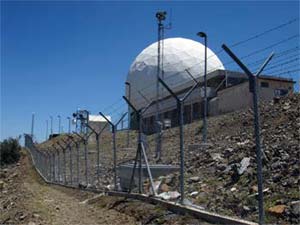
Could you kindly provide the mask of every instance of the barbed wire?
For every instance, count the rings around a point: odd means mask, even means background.
[[[278,72],[284,71],[288,71],[290,68],[299,67],[300,67],[300,65],[298,64],[294,64],[296,65],[290,65],[289,67],[285,67],[277,70],[271,71],[268,73],[275,74]]]

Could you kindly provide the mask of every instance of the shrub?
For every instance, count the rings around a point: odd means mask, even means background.
[[[18,161],[20,157],[20,152],[21,148],[17,139],[9,138],[10,139],[6,139],[2,142],[0,142],[0,154],[1,152],[0,159],[0,163],[1,165],[14,163]]]

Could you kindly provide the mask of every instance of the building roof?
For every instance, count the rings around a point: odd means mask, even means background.
[[[294,80],[290,78],[278,77],[270,75],[260,75],[259,78],[260,79],[272,80],[276,81],[287,82],[292,83],[296,83],[296,81],[294,81]]]
[[[104,117],[103,117],[100,115],[89,115],[89,122],[107,122]],[[111,116],[105,115],[106,118],[110,121],[111,121]]]

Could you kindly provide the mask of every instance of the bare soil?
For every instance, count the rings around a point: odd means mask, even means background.
[[[32,166],[28,153],[23,150],[19,163],[1,169],[0,177],[3,187],[1,187],[0,204],[0,224],[25,224],[32,225],[43,224],[72,225],[79,224],[83,225],[104,224],[167,224],[208,224],[188,216],[176,215],[158,206],[153,205],[140,202],[141,201],[127,200],[121,198],[101,196],[98,199],[96,194],[84,191],[46,184],[41,178]]]

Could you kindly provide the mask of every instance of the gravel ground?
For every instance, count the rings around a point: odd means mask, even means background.
[[[2,168],[0,175],[1,180],[0,213],[0,224],[4,224],[53,225],[53,224],[62,225],[77,225],[116,224],[128,225],[141,224],[176,224],[180,225],[187,224],[191,224],[208,225],[208,223],[197,220],[191,217],[178,215],[172,213],[158,206],[153,205],[131,200],[124,200],[124,198],[120,198],[96,195],[96,194],[83,191],[46,184],[39,176],[32,166],[26,152],[23,150],[19,163]]]

